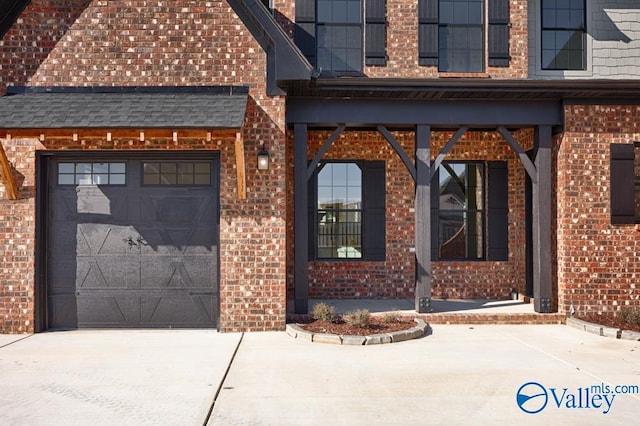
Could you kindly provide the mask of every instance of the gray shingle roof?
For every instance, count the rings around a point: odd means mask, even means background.
[[[0,99],[0,128],[11,129],[99,128],[142,128],[203,129],[241,128],[244,121],[248,92],[246,87],[207,88],[203,87],[185,88],[133,88],[32,88],[24,89],[19,93],[6,95]]]

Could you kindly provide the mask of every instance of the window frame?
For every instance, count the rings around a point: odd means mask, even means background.
[[[56,186],[65,187],[90,186],[117,186],[122,187],[127,186],[128,180],[128,162],[123,160],[116,161],[60,161],[56,163]],[[93,178],[97,175],[102,175],[107,177],[107,183],[95,183]],[[92,183],[86,183],[78,182],[79,176],[90,176]],[[61,176],[73,176],[73,183],[61,183]],[[64,165],[73,165],[73,172],[62,172],[60,167]],[[96,172],[94,167],[98,165],[107,165],[107,172]],[[123,182],[111,183],[112,176],[123,176]],[[90,165],[90,171],[86,172],[82,172],[77,169],[81,165]],[[123,165],[123,172],[111,171],[113,165]]]
[[[486,69],[486,51],[485,44],[487,32],[486,26],[488,25],[485,18],[486,10],[486,4],[485,0],[438,0],[438,44],[437,48],[438,54],[438,73],[483,73]],[[450,49],[444,51],[442,46],[443,42],[443,30],[451,29],[453,31],[466,28],[469,29],[480,29],[481,34],[480,63],[476,68],[470,60],[465,69],[455,69],[455,63],[444,69],[445,58],[450,56],[444,54],[448,51],[454,52],[462,49],[454,49],[454,46],[446,46]],[[453,3],[480,3],[480,23],[460,22],[443,22],[442,11],[442,2]],[[466,49],[465,52],[470,53],[478,49]]]
[[[540,69],[543,71],[562,71],[575,72],[586,71],[588,61],[587,56],[588,52],[587,45],[587,0],[579,0],[582,4],[582,21],[578,26],[572,27],[573,26],[551,25],[547,26],[545,22],[545,0],[541,0],[539,9],[540,17],[539,51]],[[545,49],[545,32],[567,32],[580,33],[581,50],[581,63],[579,67],[575,67],[545,66],[545,50],[554,50],[555,52],[550,64],[554,63],[558,55],[563,50]],[[558,10],[556,7],[556,15]]]
[[[482,208],[471,209],[467,207],[458,210],[454,209],[442,209],[440,203],[438,203],[437,212],[437,225],[435,228],[437,231],[437,245],[436,249],[438,254],[437,260],[446,261],[485,261],[487,258],[489,231],[487,227],[488,203],[488,167],[487,162],[476,160],[464,161],[456,160],[444,161],[439,168],[437,175],[439,178],[437,184],[438,192],[438,197],[440,197],[440,169],[449,165],[465,165],[465,176],[468,176],[468,172],[469,166],[473,165],[480,168],[481,174],[481,185],[476,187],[482,190],[481,196]],[[472,214],[480,216],[482,234],[479,239],[482,246],[480,256],[474,257],[469,257],[468,240],[468,232],[465,232],[465,250],[466,254],[465,257],[440,257],[442,243],[440,240],[440,226],[442,211],[446,212],[457,213],[462,212],[464,220],[465,230],[469,229],[470,217]],[[469,189],[468,178],[465,182],[465,191]]]
[[[328,71],[339,74],[358,73],[362,73],[364,68],[365,56],[365,39],[364,35],[365,23],[365,13],[364,8],[365,4],[365,0],[321,0],[334,3],[343,2],[346,4],[350,2],[357,2],[359,6],[358,22],[350,22],[345,16],[342,21],[334,20],[328,20],[324,21],[321,19],[320,6],[320,0],[315,0],[315,51],[316,66],[320,69],[324,71],[321,52],[320,51],[324,46],[320,47],[321,39],[320,33],[323,29],[332,30],[343,28],[347,31],[357,27],[359,36],[359,49],[346,47],[342,48],[347,51],[352,50],[359,50],[358,61],[358,67],[354,69],[338,69],[333,66],[335,60],[331,59],[331,66],[325,69]],[[330,46],[326,49],[331,52],[332,57],[334,56],[335,46]],[[345,57],[345,68],[348,68],[349,61]]]
[[[213,183],[213,172],[214,166],[213,161],[201,160],[145,160],[140,162],[140,187],[187,187],[202,188],[211,187]],[[180,165],[187,165],[187,164],[192,166],[191,174],[193,177],[193,183],[178,183],[180,173],[178,170]],[[146,165],[150,165],[152,164],[156,164],[160,165],[160,169],[157,174],[158,176],[158,183],[147,183],[145,179],[147,175],[145,168]],[[176,173],[171,173],[167,172],[167,175],[175,176],[176,178],[175,182],[163,182],[162,179],[163,172],[162,165],[176,165]],[[208,173],[197,173],[195,166],[197,164],[207,164],[209,167]],[[208,176],[208,183],[196,183],[196,175],[204,176]]]
[[[316,172],[316,193],[314,209],[315,211],[314,224],[315,236],[315,259],[319,261],[346,260],[365,260],[363,240],[364,234],[364,166],[362,161],[338,160],[328,160],[319,162]],[[360,207],[356,209],[352,208],[320,208],[320,183],[319,178],[321,173],[329,165],[333,165],[338,164],[354,165],[359,169],[360,175],[360,203]],[[321,249],[320,244],[321,236],[320,229],[322,225],[321,212],[323,212],[325,219],[331,212],[334,218],[342,214],[356,214],[359,218],[359,222],[352,223],[359,223],[359,232],[356,234],[347,233],[333,234],[337,238],[348,238],[353,235],[357,235],[360,244],[355,249],[359,248],[360,257],[342,257],[338,256],[334,257],[326,257],[320,256]],[[329,250],[338,249],[332,245],[328,247]],[[344,188],[349,188],[348,182]],[[332,184],[331,189],[335,188]]]

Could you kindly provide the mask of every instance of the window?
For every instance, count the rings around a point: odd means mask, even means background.
[[[484,170],[482,164],[467,163],[465,164],[447,163],[440,168],[439,175],[438,250],[440,259],[482,259],[484,255],[483,233],[484,225]]]
[[[339,72],[362,71],[362,17],[362,9],[361,0],[317,0],[317,68]]]
[[[322,71],[337,74],[361,73],[363,69],[363,61],[368,66],[386,66],[386,0],[296,0],[294,41],[310,63]]]
[[[309,183],[310,212],[309,223],[309,237],[310,259],[327,260],[336,259],[385,260],[385,163],[381,161],[333,161],[320,163]]]
[[[317,189],[318,193],[317,214],[317,252],[318,258],[362,258],[362,171],[357,163],[325,163],[318,174]]]
[[[439,60],[438,65],[440,72],[484,72],[484,55],[483,0],[439,0],[438,55]]]
[[[66,162],[62,163],[58,163],[57,177],[58,185],[126,185],[126,163],[122,162],[111,162],[107,163],[99,162],[81,162],[77,163],[71,162]]]
[[[438,187],[432,187],[431,197],[432,211],[432,260],[508,260],[508,178],[507,163],[500,161],[485,162],[444,162],[437,171],[434,181],[438,183]]]
[[[485,21],[485,2],[481,0],[418,0],[418,27],[419,65],[438,66],[439,72],[464,72],[473,73],[484,72],[486,63],[493,67],[509,67],[509,0],[487,0],[488,13]],[[485,33],[488,39],[488,48],[485,55]]]
[[[542,0],[542,68],[548,70],[583,70],[585,66],[584,46],[585,42],[585,0]]]
[[[211,183],[211,162],[145,162],[143,165],[143,185],[170,185],[193,186],[209,186]]]
[[[610,149],[610,199],[611,207],[610,211],[612,224],[631,224],[640,223],[640,142],[635,142],[635,144],[611,144]]]

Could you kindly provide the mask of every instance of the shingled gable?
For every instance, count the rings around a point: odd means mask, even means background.
[[[110,128],[239,129],[243,125],[248,94],[248,87],[182,87],[178,88],[158,87],[84,87],[12,88],[4,97],[0,98],[0,129]]]
[[[272,95],[282,95],[286,93],[278,86],[278,81],[291,80],[310,80],[314,72],[314,68],[308,61],[263,4],[258,0],[226,0],[265,52],[267,56],[267,94]]]

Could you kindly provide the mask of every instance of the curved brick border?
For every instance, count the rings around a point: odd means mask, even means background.
[[[640,332],[638,332],[603,326],[598,324],[588,322],[571,317],[567,317],[566,321],[566,325],[579,329],[589,333],[611,338],[636,341],[640,341]]]
[[[387,333],[368,336],[341,335],[318,333],[313,333],[305,330],[297,324],[286,324],[286,333],[294,338],[319,343],[325,343],[341,345],[358,345],[356,346],[368,345],[394,343],[418,338],[426,334],[428,329],[428,325],[423,319],[415,318],[416,325],[410,329]]]

